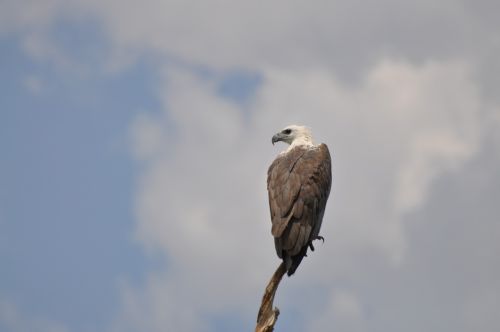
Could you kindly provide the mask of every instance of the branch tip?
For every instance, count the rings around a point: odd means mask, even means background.
[[[274,330],[274,326],[277,320],[280,313],[279,309],[276,306],[273,310],[273,303],[276,291],[283,277],[286,272],[286,267],[283,261],[276,270],[273,275],[266,288],[263,296],[262,301],[258,314],[257,321],[257,325],[254,332],[270,332]]]

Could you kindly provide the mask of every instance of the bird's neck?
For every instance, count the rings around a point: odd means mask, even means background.
[[[299,137],[293,140],[293,141],[288,148],[287,151],[289,151],[294,148],[299,146],[304,147],[310,147],[314,146],[314,144],[311,137],[309,136],[302,136],[304,137]]]

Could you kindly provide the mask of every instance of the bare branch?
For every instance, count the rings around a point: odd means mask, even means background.
[[[286,268],[284,262],[282,262],[277,269],[273,275],[266,288],[258,314],[257,321],[257,325],[254,332],[271,332],[274,330],[274,326],[278,318],[280,312],[278,308],[273,308],[273,303],[276,291],[282,278],[286,271]]]

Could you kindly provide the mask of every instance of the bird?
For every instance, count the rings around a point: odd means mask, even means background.
[[[267,186],[272,226],[271,232],[274,238],[276,253],[283,260],[288,277],[293,275],[307,253],[308,248],[314,251],[313,241],[318,239],[325,240],[319,234],[328,198],[330,193],[332,180],[331,161],[329,150],[326,144],[314,144],[311,131],[308,127],[299,125],[289,125],[277,133],[272,138],[272,144],[283,142],[289,145],[287,149],[279,153],[268,169],[267,176]]]

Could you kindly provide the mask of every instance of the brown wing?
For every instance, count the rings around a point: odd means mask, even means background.
[[[280,258],[296,256],[300,253],[306,254],[302,249],[308,245],[310,241],[318,235],[331,186],[331,160],[327,145],[322,144],[314,148],[296,147],[287,153],[278,157],[268,169],[268,187],[272,224],[272,233],[275,238],[277,254]]]
[[[278,237],[282,234],[288,223],[293,213],[294,204],[301,187],[301,180],[299,174],[294,171],[294,167],[306,151],[304,148],[296,148],[287,153],[279,155],[270,166],[268,170],[268,178],[267,183],[271,216],[272,224],[272,233],[274,237]]]

